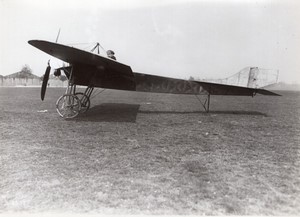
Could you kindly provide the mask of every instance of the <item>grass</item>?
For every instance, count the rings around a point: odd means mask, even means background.
[[[211,106],[213,111],[207,114],[201,110],[201,106],[193,96],[167,95],[127,92],[108,90],[93,100],[91,110],[86,114],[69,121],[61,119],[55,111],[55,101],[63,93],[62,89],[48,88],[45,102],[39,101],[39,88],[0,88],[0,159],[1,163],[0,174],[0,212],[24,212],[29,213],[52,212],[93,213],[108,214],[191,214],[222,215],[299,215],[300,211],[299,149],[300,133],[300,116],[299,93],[284,93],[284,97],[213,97]],[[48,110],[44,113],[37,111]]]

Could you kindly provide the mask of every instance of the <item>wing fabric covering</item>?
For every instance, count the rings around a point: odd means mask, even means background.
[[[95,54],[82,50],[72,47],[56,43],[40,40],[30,40],[28,43],[50,55],[69,63],[73,64],[77,64],[94,65],[94,66],[99,65],[106,67],[108,64],[111,67],[117,66],[119,68],[126,65],[123,64],[119,62],[117,62],[109,58]],[[117,64],[112,64],[114,63],[119,63]]]
[[[40,40],[32,40],[28,42],[28,43],[50,55],[69,63],[72,65],[72,77],[71,79],[74,84],[80,85],[97,87],[113,89],[126,90],[135,90],[135,85],[134,76],[130,67],[130,66],[115,61],[109,58],[95,54],[72,47],[56,43]]]

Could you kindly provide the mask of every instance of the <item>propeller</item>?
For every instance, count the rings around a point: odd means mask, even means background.
[[[48,61],[48,65],[47,67],[44,75],[43,80],[41,91],[41,100],[43,101],[45,96],[46,90],[48,83],[51,67],[50,66],[50,60]],[[58,33],[56,40],[56,44],[57,43],[60,33],[60,27]],[[56,72],[56,73],[60,73],[60,70]]]
[[[43,79],[43,81],[41,91],[41,100],[43,101],[45,96],[46,90],[48,83],[50,72],[51,68],[48,60],[48,65],[45,72]]]

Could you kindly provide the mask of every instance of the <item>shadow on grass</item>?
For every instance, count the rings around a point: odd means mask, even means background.
[[[260,112],[256,111],[212,111],[208,113],[215,114],[226,114],[241,115],[248,115],[263,116],[267,117],[268,115],[265,113]]]
[[[261,112],[253,111],[212,111],[208,112],[204,111],[140,111],[137,113],[152,114],[225,114],[242,115],[248,115],[263,116],[267,117],[267,114]]]
[[[149,111],[145,110],[139,111],[140,105],[136,104],[131,104],[109,103],[98,105],[91,108],[85,113],[81,114],[75,118],[70,120],[78,121],[99,122],[136,122],[136,118],[138,113],[145,114],[203,114],[201,115],[218,114],[244,115],[267,116],[265,113],[254,111],[211,111],[208,113],[204,111]]]
[[[134,104],[128,104],[110,103],[106,103],[104,104],[98,105],[91,108],[85,113],[80,115],[73,119],[71,120],[79,121],[100,122],[135,122],[140,105]]]

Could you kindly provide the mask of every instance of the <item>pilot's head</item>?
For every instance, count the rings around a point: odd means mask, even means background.
[[[113,56],[115,54],[114,51],[110,50],[107,50],[107,55],[109,56]]]

